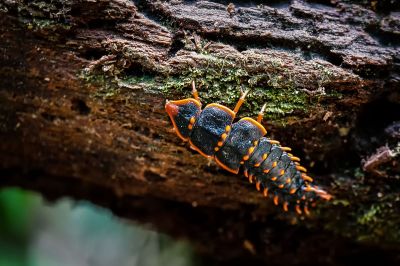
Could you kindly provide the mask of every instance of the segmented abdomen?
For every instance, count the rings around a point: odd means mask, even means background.
[[[297,163],[298,158],[286,152],[290,148],[280,147],[279,142],[262,137],[267,133],[263,126],[256,121],[250,118],[244,118],[232,124],[233,115],[219,105],[215,104],[211,104],[204,109],[198,116],[194,118],[195,122],[190,133],[189,139],[191,146],[205,156],[210,157],[214,157],[218,165],[231,172],[237,174],[242,165],[245,176],[248,177],[250,182],[255,183],[258,190],[263,192],[264,196],[272,195],[275,205],[281,204],[286,212],[290,208],[295,209],[300,215],[303,211],[308,214],[308,205],[319,197],[329,199],[331,196],[324,191],[315,186],[311,185],[312,179],[303,172],[307,171]]]
[[[298,168],[303,169],[292,160],[293,156],[289,154],[275,141],[262,137],[259,141],[248,161],[244,165],[244,173],[251,183],[255,182],[257,190],[263,191],[264,196],[272,195],[275,205],[282,204],[286,212],[290,207],[295,209],[300,214],[303,210],[308,214],[308,205],[315,200],[318,196],[315,191],[316,187],[311,186],[308,182],[312,181],[308,176],[301,172]]]

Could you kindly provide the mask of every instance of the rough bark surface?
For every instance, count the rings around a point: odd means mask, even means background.
[[[106,206],[120,215],[151,224],[157,229],[192,241],[201,253],[226,264],[257,263],[283,264],[308,263],[347,264],[351,258],[359,262],[379,259],[389,263],[399,262],[400,224],[399,206],[400,150],[400,16],[398,2],[384,1],[275,1],[268,5],[259,1],[161,1],[95,0],[39,1],[7,0],[0,3],[0,148],[1,186],[16,185],[41,191],[50,197],[72,196]],[[296,155],[300,155],[317,182],[335,196],[333,201],[320,205],[306,218],[283,212],[260,194],[242,177],[230,175],[188,148],[173,132],[164,110],[165,99],[179,99],[189,96],[191,80],[196,80],[204,103],[219,102],[232,107],[242,87],[252,89],[240,116],[255,115],[263,103],[267,102],[266,126],[270,135],[293,148]]]

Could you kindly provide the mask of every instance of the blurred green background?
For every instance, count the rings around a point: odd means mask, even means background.
[[[39,194],[15,188],[0,189],[0,266],[67,266],[93,265],[100,266],[118,265],[143,266],[163,265],[167,266],[200,265],[199,259],[187,243],[180,241],[176,241],[166,236],[115,216],[109,211],[86,202],[79,202],[66,198],[50,204],[45,201]]]

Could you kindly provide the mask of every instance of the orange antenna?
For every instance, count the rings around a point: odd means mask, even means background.
[[[199,101],[200,100],[199,97],[198,92],[195,86],[195,82],[193,79],[192,84],[192,94],[195,99]]]
[[[237,103],[233,111],[236,114],[240,108],[243,103],[245,99],[245,98],[249,92],[249,90],[247,90],[243,93],[242,94]]]
[[[266,107],[266,102],[262,107],[259,113],[258,112],[257,122],[261,123],[263,118]]]

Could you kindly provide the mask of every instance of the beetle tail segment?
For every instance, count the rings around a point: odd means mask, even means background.
[[[316,186],[309,185],[304,187],[303,186],[302,190],[308,192],[314,192],[318,197],[328,201],[332,199],[332,195],[331,195],[325,191],[320,188]]]

